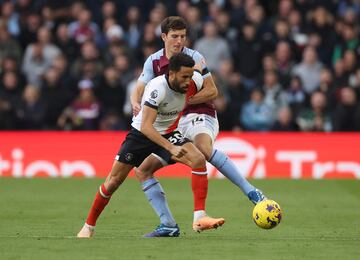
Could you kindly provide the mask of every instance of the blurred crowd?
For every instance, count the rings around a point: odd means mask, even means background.
[[[188,23],[188,47],[198,50],[205,57],[220,94],[214,103],[217,110],[221,130],[238,131],[360,131],[360,47],[359,34],[360,0],[181,0],[177,1],[133,0],[104,1],[94,0],[14,0],[10,1],[0,0],[0,130],[129,130],[132,114],[129,97],[147,57],[162,47],[160,23],[168,15],[178,15],[184,17]]]

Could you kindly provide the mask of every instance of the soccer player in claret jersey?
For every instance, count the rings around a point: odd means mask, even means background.
[[[136,173],[142,184],[143,190],[152,206],[160,218],[160,225],[152,232],[144,237],[177,237],[181,233],[170,211],[162,188],[157,180],[153,176],[154,172],[170,162],[180,162],[190,166],[194,171],[205,172],[206,164],[204,156],[188,139],[184,138],[176,128],[189,93],[195,93],[202,87],[203,79],[199,72],[194,72],[194,60],[188,55],[180,53],[170,58],[169,73],[155,78],[149,82],[142,100],[142,109],[133,119],[132,126],[116,157],[110,173],[96,195],[86,221],[77,236],[83,238],[88,238],[93,235],[97,219],[109,201],[112,195],[125,179],[132,168],[137,166]],[[197,66],[201,71],[201,65]]]
[[[217,89],[209,71],[208,71],[204,57],[199,52],[185,47],[187,25],[183,18],[176,16],[171,16],[164,19],[161,25],[162,32],[161,36],[165,46],[164,48],[153,54],[148,57],[144,65],[143,71],[138,80],[135,90],[132,94],[131,101],[134,115],[140,111],[141,107],[140,101],[144,91],[146,83],[156,76],[166,73],[168,69],[169,59],[174,55],[181,52],[189,55],[198,63],[202,64],[202,75],[204,79],[203,89],[189,99],[188,104],[184,111],[179,123],[179,131],[188,137],[203,154],[208,162],[214,166],[226,177],[242,190],[245,195],[255,204],[266,198],[261,191],[257,189],[252,185],[243,177],[229,157],[221,151],[213,148],[213,144],[219,130],[218,122],[215,109],[210,101],[217,96]],[[207,229],[211,229],[218,226],[217,221],[223,221],[223,219],[214,219],[207,216],[205,209],[205,203],[207,195],[208,183],[206,172],[204,170],[204,174],[193,172],[192,177],[192,188],[194,196],[194,214],[193,229],[199,232]]]

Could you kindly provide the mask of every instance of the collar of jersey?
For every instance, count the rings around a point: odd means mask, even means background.
[[[163,54],[164,55],[160,56],[159,64],[161,69],[162,68],[163,68],[169,65],[169,60],[166,56],[165,48],[163,48]],[[180,51],[183,52],[184,50],[184,46],[183,49]]]

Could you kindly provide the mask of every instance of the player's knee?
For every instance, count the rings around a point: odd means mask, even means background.
[[[198,152],[196,152],[191,156],[192,160],[191,158],[191,163],[190,167],[193,168],[201,168],[206,166],[206,161],[205,157],[202,153]]]
[[[203,142],[199,142],[195,144],[197,145],[196,146],[200,152],[204,155],[206,160],[208,160],[211,156],[212,148],[210,144]]]
[[[148,172],[138,168],[135,168],[134,173],[135,171],[135,175],[140,182],[142,182],[152,177],[152,173],[150,172]]]
[[[122,172],[111,172],[111,174],[109,180],[109,184],[112,188],[117,189],[124,181],[127,176],[127,174],[123,174]]]

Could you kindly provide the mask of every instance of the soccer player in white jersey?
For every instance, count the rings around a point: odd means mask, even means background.
[[[185,109],[179,123],[179,130],[188,138],[193,141],[195,145],[203,154],[208,162],[215,166],[220,172],[242,190],[245,195],[255,204],[265,199],[261,191],[252,186],[241,174],[235,165],[228,156],[219,150],[213,148],[214,140],[218,134],[219,128],[216,112],[213,105],[210,101],[217,96],[217,89],[212,78],[211,73],[207,70],[205,59],[199,52],[185,47],[186,37],[186,23],[182,17],[175,16],[165,18],[161,25],[162,32],[161,36],[165,46],[164,48],[153,54],[148,57],[144,65],[143,71],[139,78],[134,92],[132,93],[131,100],[133,111],[135,115],[140,111],[141,107],[140,101],[145,88],[146,83],[154,77],[166,73],[168,69],[169,59],[174,55],[181,52],[190,55],[198,63],[202,64],[202,73],[204,80],[203,89],[189,99],[188,105]],[[192,188],[194,196],[194,214],[193,229],[198,232],[217,227],[217,222],[221,219],[214,219],[206,215],[205,207],[208,185],[208,180],[206,175],[192,174]]]
[[[139,114],[133,118],[132,127],[122,145],[109,174],[97,193],[85,223],[77,236],[83,238],[88,238],[93,235],[97,219],[109,201],[112,195],[123,182],[132,168],[137,166],[136,173],[142,184],[143,190],[152,206],[160,218],[160,225],[152,232],[144,237],[176,237],[181,233],[170,211],[162,188],[158,182],[153,176],[154,172],[167,164],[175,162],[181,162],[191,167],[193,171],[200,172],[205,170],[206,166],[205,158],[199,150],[176,130],[178,120],[190,93],[195,93],[201,88],[203,81],[201,74],[194,71],[194,60],[188,55],[180,53],[170,58],[169,73],[158,77],[149,82],[142,100],[142,108]]]

